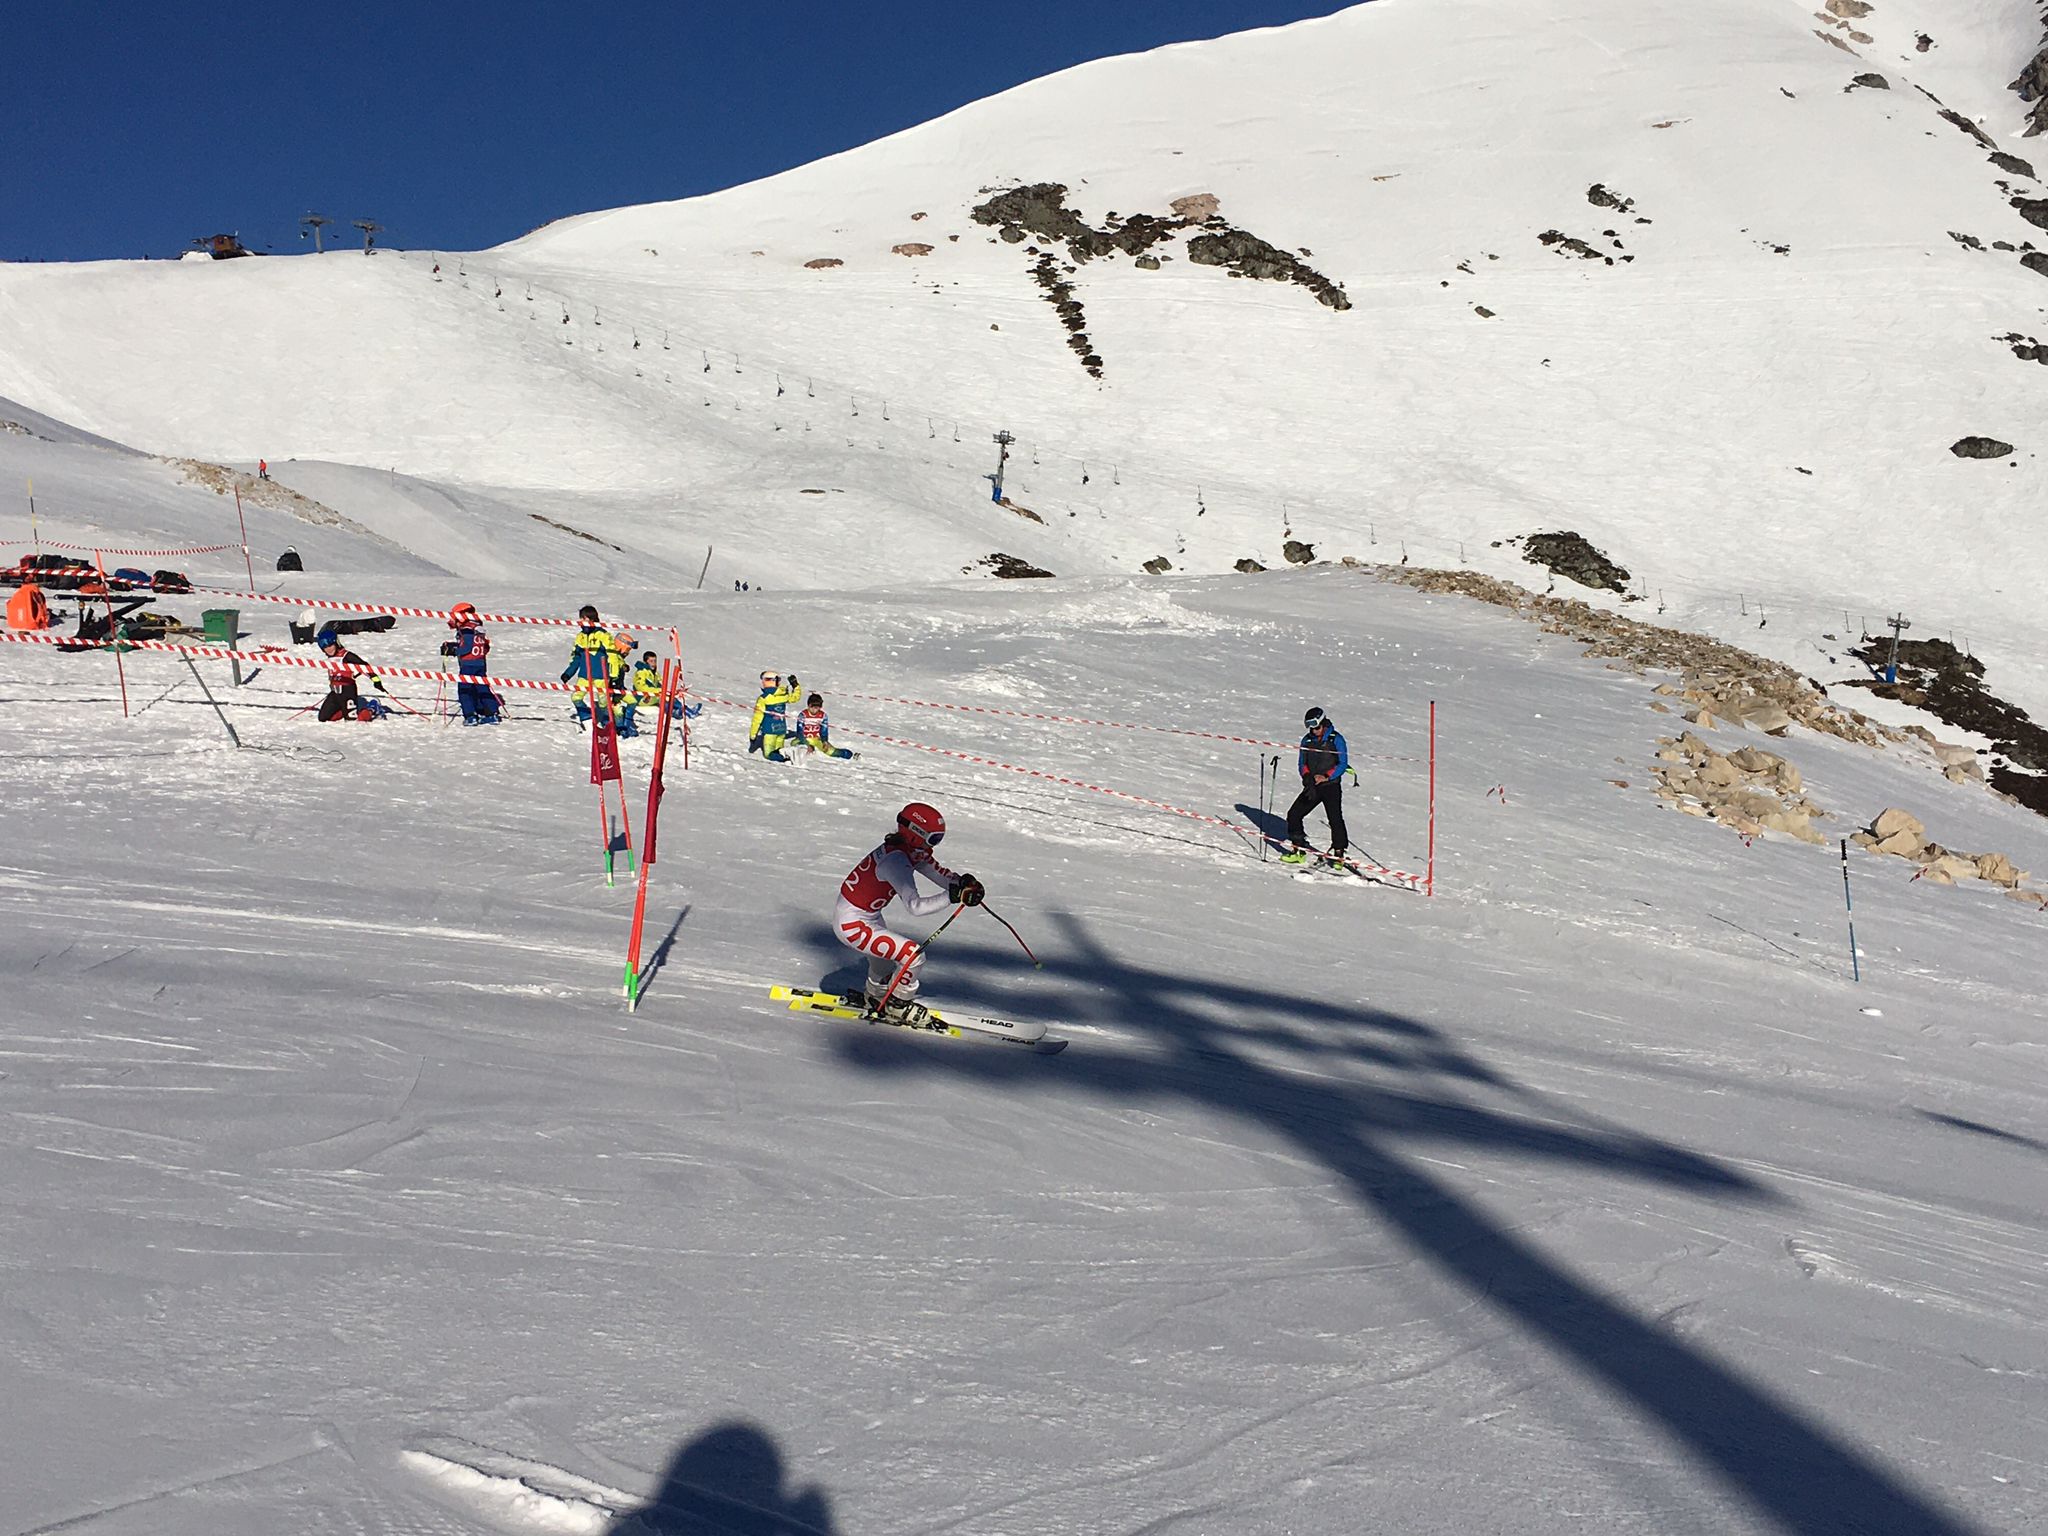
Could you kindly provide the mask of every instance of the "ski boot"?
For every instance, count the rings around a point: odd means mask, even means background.
[[[1292,865],[1302,865],[1307,862],[1311,854],[1317,851],[1305,845],[1294,845],[1279,855],[1279,862]]]
[[[878,1006],[879,999],[869,997],[868,1002],[869,1013],[876,1021],[901,1027],[918,1028],[932,1028],[930,1011],[926,1006],[913,1000],[898,998],[891,999],[886,1006]]]

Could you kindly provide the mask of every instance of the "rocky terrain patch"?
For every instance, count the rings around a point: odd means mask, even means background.
[[[1053,577],[1054,573],[1035,566],[1019,557],[999,552],[982,558],[975,565],[1002,579],[1040,579]],[[963,567],[962,574],[971,574],[976,566]]]
[[[1380,577],[1433,593],[1457,594],[1506,608],[1536,623],[1545,631],[1584,643],[1586,656],[1610,659],[1610,664],[1639,674],[1653,670],[1679,674],[1680,679],[1651,703],[1662,714],[1682,710],[1688,723],[1708,728],[1736,721],[1766,733],[1783,734],[1794,724],[1863,745],[1906,740],[1905,733],[1892,731],[1829,700],[1819,685],[1789,667],[1711,637],[1650,624],[1595,608],[1580,600],[1543,595],[1478,572],[1380,566]]]
[[[1675,737],[1659,737],[1654,775],[1658,781],[1657,794],[1682,813],[1714,820],[1749,838],[1774,831],[1813,845],[1824,845],[1829,838],[1813,823],[1829,815],[1805,797],[1801,772],[1782,756],[1750,744],[1729,752],[1719,751],[1690,730]]]
[[[1025,246],[1033,262],[1031,273],[1068,332],[1068,344],[1092,377],[1101,378],[1104,364],[1087,335],[1085,310],[1071,279],[1087,261],[1128,255],[1143,270],[1157,270],[1172,256],[1156,250],[1187,233],[1186,258],[1194,264],[1219,267],[1243,279],[1291,282],[1309,290],[1323,306],[1339,311],[1352,307],[1343,287],[1306,264],[1302,257],[1227,223],[1214,194],[1195,194],[1174,200],[1171,215],[1109,213],[1099,228],[1067,205],[1067,186],[1049,182],[998,189],[984,188],[985,200],[971,210],[971,217],[1005,243]]]
[[[1892,640],[1882,636],[1852,648],[1850,653],[1870,666],[1879,677],[1854,683],[1880,696],[1926,710],[1948,724],[1993,741],[1996,755],[1988,775],[1991,786],[2038,813],[2048,816],[2048,730],[2032,720],[2025,710],[1996,696],[1984,684],[1984,663],[1942,639],[1906,640],[1899,643],[1897,683],[1880,680],[1891,660]],[[1977,768],[1974,754],[1969,754],[1969,771]]]
[[[1894,806],[1881,812],[1868,827],[1853,834],[1850,840],[1873,853],[1900,858],[1921,866],[1913,878],[1941,885],[1953,885],[1963,881],[1980,880],[2001,888],[2010,896],[2048,910],[2048,896],[2025,885],[2027,874],[2015,866],[2009,856],[1998,852],[1974,854],[1952,850],[1928,838],[1924,824],[1915,815]]]
[[[1628,572],[1575,531],[1532,534],[1523,543],[1522,558],[1590,588],[1625,593],[1629,576]]]
[[[2044,44],[2008,88],[2020,96],[2022,102],[2031,104],[2026,117],[2029,125],[2024,136],[2031,137],[2048,130],[2048,39],[2044,39]]]
[[[1992,437],[1976,435],[1960,438],[1950,446],[1951,453],[1960,458],[1977,459],[1998,459],[2007,457],[2015,453],[2014,445]]]

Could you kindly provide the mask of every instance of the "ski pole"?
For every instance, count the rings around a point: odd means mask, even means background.
[[[1260,780],[1260,792],[1259,803],[1263,817],[1267,798],[1267,757],[1262,753],[1259,758]],[[1265,830],[1262,825],[1259,830],[1261,835],[1260,850],[1261,861],[1265,863],[1267,855],[1267,846],[1265,836]]]
[[[1860,984],[1860,963],[1855,938],[1853,918],[1853,904],[1850,891],[1849,866],[1847,852],[1847,842],[1844,838],[1840,843],[1842,877],[1844,886],[1845,908],[1848,914],[1848,932],[1852,963],[1852,979]]]
[[[979,904],[983,910],[1005,927],[1037,968],[1042,968],[1042,963],[1014,927],[984,902]]]
[[[902,962],[882,998],[871,1006],[870,1017],[880,1018],[900,984],[908,974],[916,958],[933,943],[960,914],[966,907],[960,903],[923,943],[909,946]]]

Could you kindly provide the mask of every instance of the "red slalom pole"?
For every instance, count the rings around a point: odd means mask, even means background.
[[[1429,792],[1427,861],[1425,880],[1425,896],[1433,896],[1434,878],[1436,811],[1436,702],[1431,699],[1429,707]]]

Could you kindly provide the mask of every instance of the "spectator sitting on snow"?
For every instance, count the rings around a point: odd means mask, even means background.
[[[852,750],[832,744],[829,739],[829,720],[824,707],[821,693],[813,692],[807,697],[805,709],[798,715],[796,723],[796,736],[800,743],[814,753],[841,760],[852,760],[859,755]]]

